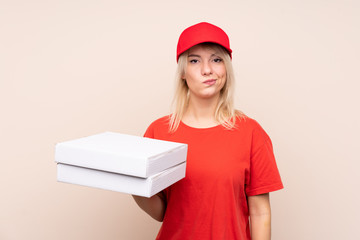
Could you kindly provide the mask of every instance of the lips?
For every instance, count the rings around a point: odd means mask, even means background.
[[[203,82],[203,83],[208,85],[212,85],[216,83],[216,79],[210,79]]]

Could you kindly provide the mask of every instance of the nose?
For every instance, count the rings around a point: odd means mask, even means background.
[[[209,63],[206,61],[202,63],[202,67],[201,72],[202,70],[202,75],[204,75],[204,76],[212,74],[212,69],[210,63]]]

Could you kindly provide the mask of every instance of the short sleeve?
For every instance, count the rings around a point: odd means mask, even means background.
[[[146,130],[143,136],[144,137],[155,139],[160,139],[158,135],[160,129],[160,131],[164,128],[165,130],[165,125],[161,123],[166,122],[163,120],[167,118],[163,117],[151,123]],[[161,191],[165,194],[166,198],[167,199],[169,191],[169,187]]]
[[[164,138],[168,132],[168,122],[169,116],[164,116],[154,121],[149,125],[144,134],[143,137],[158,139],[162,140],[166,140]]]
[[[151,124],[147,129],[144,134],[143,136],[149,138],[154,138],[154,133],[153,124]]]
[[[262,194],[282,189],[283,185],[281,179],[276,162],[274,154],[271,140],[264,130],[258,125],[257,129],[253,130],[252,143],[252,147],[250,159],[250,168],[246,186],[245,190],[247,195],[250,196]]]

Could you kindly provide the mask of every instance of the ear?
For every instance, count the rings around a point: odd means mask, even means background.
[[[182,77],[181,80],[182,80],[182,84],[186,84],[184,85],[188,86],[186,79]]]

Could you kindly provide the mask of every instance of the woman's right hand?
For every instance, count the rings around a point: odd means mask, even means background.
[[[162,222],[163,220],[166,208],[166,201],[165,196],[163,192],[160,192],[149,198],[140,196],[132,195],[135,201],[142,210],[143,210],[156,220]]]

